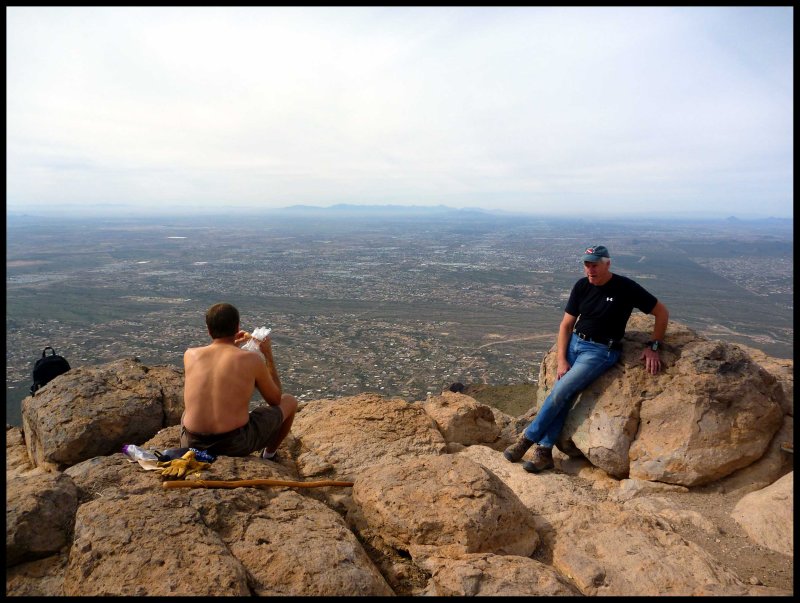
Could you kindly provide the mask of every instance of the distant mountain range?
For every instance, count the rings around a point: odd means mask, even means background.
[[[491,217],[518,216],[537,217],[530,213],[489,210],[478,208],[455,208],[442,205],[429,206],[413,205],[373,205],[339,204],[328,206],[316,206],[299,204],[280,208],[266,208],[235,206],[226,206],[224,215],[276,215],[288,217],[363,218],[386,218],[456,216],[462,217],[475,216]],[[150,214],[145,211],[135,212],[126,212],[124,207],[114,209],[117,213],[103,212],[101,207],[95,207],[96,213],[77,210],[65,215],[63,208],[49,212],[33,209],[26,211],[8,211],[6,217],[14,220],[27,219],[62,219],[66,217],[81,219],[96,217],[106,219],[134,217],[143,219],[162,216],[192,218],[218,215],[219,211],[199,207],[191,212],[171,211],[163,211]]]
[[[477,215],[513,215],[513,212],[508,212],[497,210],[487,210],[479,208],[466,208],[460,209],[442,205],[428,206],[406,205],[370,205],[337,204],[330,206],[293,205],[271,211],[283,213],[291,213],[297,215],[329,215],[390,216],[429,216],[457,214],[462,215],[472,214]]]
[[[276,209],[264,209],[264,213],[295,217],[344,218],[461,218],[506,219],[510,218],[543,219],[550,221],[577,220],[586,220],[585,216],[571,218],[567,216],[540,215],[534,212],[495,210],[471,207],[465,208],[456,208],[440,204],[433,206],[405,205],[372,205],[338,204],[327,206],[316,206],[299,204]],[[606,216],[598,217],[598,221],[633,220],[665,220],[679,222],[710,222],[723,223],[733,226],[744,226],[792,228],[793,218],[768,217],[762,218],[742,218],[735,216],[724,218],[696,217],[681,215],[660,215],[638,216]]]
[[[578,216],[539,214],[534,211],[514,211],[473,207],[457,208],[444,205],[386,205],[372,204],[366,205],[341,203],[328,206],[317,206],[300,204],[277,208],[226,205],[223,211],[205,207],[171,209],[167,206],[158,210],[144,209],[124,204],[56,206],[45,209],[33,207],[27,210],[7,210],[6,218],[15,224],[43,221],[107,219],[154,219],[167,217],[171,218],[198,219],[213,217],[230,218],[236,216],[279,216],[291,218],[364,218],[368,219],[441,218],[510,219],[517,218],[555,221],[570,220],[586,220],[586,216]],[[642,221],[663,220],[683,222],[712,222],[736,225],[792,227],[793,217],[764,217],[760,218],[729,216],[725,218],[679,214],[637,214],[624,216],[606,215],[596,217],[602,221]]]

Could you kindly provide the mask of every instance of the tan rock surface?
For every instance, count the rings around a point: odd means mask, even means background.
[[[149,438],[164,425],[164,372],[148,375],[149,369],[134,359],[124,359],[96,367],[77,367],[50,382],[33,396],[26,397],[22,403],[22,419],[28,453],[34,465],[60,470],[87,459],[119,451],[124,443],[140,444]]]
[[[761,490],[747,494],[736,504],[732,516],[755,542],[771,549],[789,556],[793,556],[793,472],[787,474],[772,484]]]
[[[61,596],[63,592],[63,584],[68,558],[68,546],[64,552],[31,562],[22,563],[6,569],[6,596]]]
[[[78,497],[75,485],[69,477],[61,473],[42,473],[32,472],[24,475],[13,475],[6,483],[6,528],[7,532],[6,551],[6,565],[10,566],[55,554],[71,541],[73,525],[78,502]]]
[[[235,529],[222,529],[223,534],[236,534],[236,539],[227,538],[232,554],[242,563],[251,579],[253,594],[259,596],[290,595],[327,596],[386,596],[394,593],[341,517],[323,504],[294,492],[280,492],[260,509],[250,510],[240,517],[224,518],[225,524],[235,524]]]
[[[431,573],[431,578],[425,593],[431,596],[577,596],[581,593],[571,584],[550,567],[528,557],[505,555],[497,555],[490,553],[465,554],[457,558],[429,557],[422,562],[423,567]]]
[[[75,536],[64,581],[64,594],[68,596],[215,595],[250,595],[245,568],[230,552],[220,535],[207,527],[196,509],[187,504],[170,504],[168,494],[157,493],[125,494],[98,498],[79,506],[75,524]]]
[[[613,596],[651,595],[744,594],[747,590],[739,578],[696,545],[681,538],[667,523],[647,515],[622,509],[615,503],[601,503],[576,510],[565,520],[556,534],[553,552],[553,565],[562,574],[571,578],[583,594],[594,596],[604,595]],[[713,585],[713,593],[709,592],[709,585]]]
[[[793,558],[760,544],[771,528],[768,523],[751,525],[752,536],[731,515],[748,489],[748,478],[768,486],[791,469],[792,453],[780,450],[780,441],[791,435],[791,415],[787,414],[759,460],[709,485],[689,487],[634,478],[616,479],[573,447],[574,458],[555,451],[556,469],[533,475],[503,458],[501,442],[525,426],[525,419],[491,409],[501,433],[495,443],[465,444],[442,437],[463,438],[431,418],[421,404],[367,395],[301,405],[294,431],[281,446],[279,463],[259,459],[220,457],[201,477],[228,480],[257,478],[310,479],[351,475],[365,494],[357,503],[352,488],[260,488],[163,490],[159,477],[113,450],[72,464],[60,474],[50,462],[36,468],[27,461],[27,431],[7,428],[7,483],[22,477],[30,484],[6,491],[7,518],[27,512],[24,500],[46,501],[55,484],[73,483],[77,511],[61,504],[60,517],[73,517],[72,534],[59,549],[52,536],[44,558],[18,562],[7,568],[6,589],[8,595],[60,596],[77,593],[199,594],[273,594],[312,595],[340,593],[346,585],[366,594],[431,595],[436,593],[525,594],[661,594],[668,593],[770,595],[793,594]],[[111,390],[154,393],[165,407],[177,398],[157,370],[110,365],[95,368],[105,379],[88,378],[81,407],[117,408],[105,400]],[[137,393],[123,401],[124,410],[89,418],[98,425],[82,426],[88,415],[56,400],[42,424],[60,425],[64,433],[89,431],[127,434],[143,398]],[[178,426],[160,426],[138,443],[159,449],[177,446]],[[7,520],[7,553],[21,542],[32,552],[35,538],[24,539],[26,522]],[[675,359],[698,337],[677,328],[670,338]],[[524,533],[535,534],[539,545],[526,556],[499,554],[529,542]],[[48,526],[47,505],[38,504],[27,525]],[[489,550],[465,552],[476,544],[469,534],[479,534]],[[213,569],[196,563],[196,555],[212,560]],[[718,447],[731,447],[731,439],[719,438]],[[365,508],[371,522],[355,520]],[[74,391],[64,391],[64,399],[74,400]],[[483,403],[492,391],[483,388]],[[721,357],[735,358],[727,348]],[[42,390],[56,389],[57,380]]]
[[[293,451],[299,472],[302,477],[351,479],[363,469],[379,463],[396,462],[420,455],[443,454],[446,450],[446,443],[432,418],[419,406],[400,399],[387,399],[377,395],[367,394],[336,400],[309,401],[295,419],[292,431],[299,448]]]
[[[479,403],[475,399],[462,394],[445,391],[441,395],[428,398],[422,405],[426,413],[433,418],[440,431],[448,443],[457,443],[467,446],[475,444],[490,444],[497,440],[500,433],[500,428],[490,407]]]
[[[775,381],[742,354],[714,342],[701,342],[683,354],[674,367],[675,376],[669,388],[652,398],[642,402],[637,437],[630,450],[630,476],[691,486],[715,481],[751,464],[763,455],[784,420],[780,402],[770,397],[774,390]]]
[[[582,481],[578,482],[564,473],[548,471],[537,474],[525,472],[520,463],[509,463],[500,452],[484,446],[472,446],[457,454],[477,462],[498,477],[511,488],[523,504],[533,512],[537,526],[541,531],[551,527],[552,522],[558,521],[560,514],[568,512],[577,505],[588,504],[589,501],[600,500],[587,484]]]
[[[409,552],[413,558],[431,555],[489,552],[500,554],[528,556],[535,550],[539,540],[535,529],[533,517],[509,487],[496,476],[468,458],[456,455],[419,457],[396,463],[378,465],[361,471],[353,488],[354,509],[347,518],[364,538],[373,538],[394,549]]]
[[[7,425],[6,436],[6,461],[7,475],[23,473],[33,469],[24,440],[24,434],[20,428]]]

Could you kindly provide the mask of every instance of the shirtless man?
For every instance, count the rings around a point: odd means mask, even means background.
[[[206,346],[187,349],[184,355],[185,380],[184,397],[184,411],[181,421],[180,446],[206,450],[215,455],[246,456],[260,449],[262,458],[274,459],[276,450],[290,430],[298,403],[294,397],[283,393],[274,360],[269,336],[258,345],[264,359],[258,354],[238,348],[250,336],[239,328],[239,312],[233,305],[219,302],[206,311],[206,322],[212,343]],[[249,403],[255,386],[267,403],[249,411]]]

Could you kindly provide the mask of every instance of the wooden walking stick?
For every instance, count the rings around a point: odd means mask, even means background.
[[[164,489],[185,488],[227,488],[250,487],[273,486],[282,486],[302,488],[306,488],[336,486],[348,487],[353,486],[353,482],[327,480],[303,482],[303,481],[280,480],[276,479],[253,479],[249,480],[235,480],[229,481],[207,480],[174,480],[161,482]]]

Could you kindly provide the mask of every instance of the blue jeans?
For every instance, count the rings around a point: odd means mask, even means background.
[[[605,345],[582,340],[576,334],[572,333],[567,352],[567,359],[571,367],[554,385],[534,419],[524,432],[524,437],[550,449],[556,442],[565,422],[572,403],[579,393],[615,364],[620,358],[621,350],[614,350]]]

